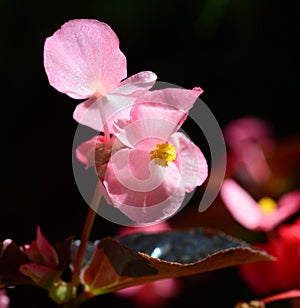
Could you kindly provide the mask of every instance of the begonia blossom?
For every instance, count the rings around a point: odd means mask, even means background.
[[[268,179],[271,172],[265,153],[270,151],[274,145],[274,134],[272,126],[264,119],[252,116],[245,116],[234,120],[225,125],[223,129],[224,137],[229,150],[228,153],[228,163],[227,170],[235,176],[244,181],[253,183],[260,184]]]
[[[177,131],[185,120],[188,112],[202,91],[199,87],[192,90],[173,88],[150,91],[138,99],[131,111],[129,120],[115,122],[114,132],[119,141],[123,144],[123,148],[117,147],[108,163],[103,182],[109,197],[108,201],[135,222],[142,224],[162,221],[174,214],[182,205],[186,192],[191,192],[206,180],[208,173],[207,161],[199,148],[182,133]]]
[[[243,226],[250,230],[263,231],[270,231],[287,219],[298,212],[300,207],[300,190],[294,190],[280,197],[277,202],[269,197],[264,197],[257,201],[235,181],[231,179],[225,179],[221,188],[220,193],[222,199],[225,205],[234,218]]]
[[[96,130],[101,131],[105,130],[104,123],[107,127],[107,131],[111,130],[111,121],[117,116],[123,115],[129,112],[128,107],[130,107],[138,96],[153,86],[157,77],[154,73],[147,71],[141,72],[126,79],[127,73],[127,69],[126,58],[119,48],[119,41],[114,31],[105,23],[91,19],[75,19],[67,22],[50,37],[46,38],[44,49],[44,64],[49,82],[55,89],[75,99],[85,99],[85,101],[77,105],[73,115],[75,120]]]
[[[271,234],[268,239],[268,242],[264,244],[254,244],[258,249],[262,249],[275,257],[275,261],[271,262],[256,263],[244,265],[240,267],[241,275],[253,291],[261,295],[265,295],[274,292],[286,291],[287,290],[298,287],[300,282],[300,265],[299,261],[300,257],[300,220],[298,219],[293,224],[287,225],[281,225],[277,230],[276,234]]]

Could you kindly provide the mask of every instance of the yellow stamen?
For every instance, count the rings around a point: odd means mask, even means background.
[[[272,198],[268,197],[262,197],[258,202],[260,208],[264,213],[269,214],[273,212],[277,209],[277,205],[275,201]]]
[[[150,160],[155,160],[155,163],[160,165],[161,166],[166,167],[168,166],[168,162],[173,162],[176,158],[176,151],[175,147],[171,144],[165,143],[161,143],[163,144],[157,144],[155,149],[150,152],[151,156]]]

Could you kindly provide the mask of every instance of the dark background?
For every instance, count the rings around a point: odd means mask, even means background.
[[[205,90],[202,99],[212,111],[222,127],[231,120],[244,115],[257,115],[271,122],[280,138],[299,134],[298,84],[299,80],[300,5],[298,1],[232,0],[167,1],[163,0],[141,1],[136,0],[84,1],[26,1],[0,0],[1,122],[1,210],[0,239],[11,238],[19,244],[29,243],[34,237],[38,224],[51,242],[58,242],[70,235],[79,236],[87,208],[75,184],[72,171],[71,152],[74,133],[77,126],[72,116],[76,101],[58,92],[49,85],[43,66],[43,46],[45,38],[52,35],[64,22],[76,18],[95,18],[109,24],[119,37],[121,49],[128,59],[128,76],[144,70],[154,71],[158,76],[158,80],[176,84],[188,88],[199,86]],[[222,307],[231,307],[236,300],[244,299],[246,292],[241,282],[227,277],[235,277],[235,269],[228,269],[215,274],[213,281],[187,279],[187,289],[182,297],[172,302],[172,307],[192,306],[194,300],[212,307],[222,304]],[[12,289],[12,307],[23,307],[28,300],[31,307],[44,307],[45,294],[40,291],[32,292],[31,288],[22,288],[18,291]],[[115,233],[119,227],[98,216],[91,237],[98,238]],[[105,302],[107,306],[128,303],[111,295],[107,295],[83,307],[99,306]],[[208,291],[216,292],[212,299],[207,296]]]

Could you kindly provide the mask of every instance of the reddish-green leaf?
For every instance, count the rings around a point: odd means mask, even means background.
[[[95,295],[114,291],[124,288],[166,278],[185,276],[253,262],[264,261],[269,261],[273,258],[265,252],[255,249],[246,243],[219,232],[206,229],[193,229],[195,230],[168,231],[156,234],[143,234],[139,233],[120,238],[106,238],[101,240],[95,247],[93,256],[83,273],[82,278],[87,290]]]

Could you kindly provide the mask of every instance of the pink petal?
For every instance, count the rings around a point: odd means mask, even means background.
[[[194,190],[196,186],[200,186],[206,179],[208,175],[208,167],[207,162],[203,154],[200,149],[183,134],[178,132],[171,136],[169,142],[175,146],[177,154],[180,160],[181,179],[186,192],[190,192]]]
[[[139,73],[138,73],[122,81],[118,88],[116,88],[113,92],[113,94],[132,95],[136,97],[140,96],[142,94],[147,90],[148,90],[154,85],[157,78],[156,74],[150,71],[144,71]]]
[[[105,137],[103,136],[95,136],[93,137],[87,141],[86,141],[79,145],[76,149],[76,156],[78,160],[88,168],[94,166],[95,164],[95,152],[96,142],[100,143],[105,144]]]
[[[203,91],[199,88],[195,88],[191,90],[179,88],[165,88],[158,90],[150,91],[146,93],[137,100],[137,103],[153,103],[165,105],[171,108],[182,111],[186,113],[190,110],[198,97]],[[133,111],[133,115],[132,116],[134,120],[135,117],[139,118],[138,113],[143,113],[143,117],[149,117],[153,118],[156,114],[152,112],[154,111],[148,112],[144,109],[139,111],[139,105],[136,105],[137,110]]]
[[[262,218],[262,213],[256,201],[240,186],[234,181],[230,179],[225,179],[221,188],[220,193],[223,201],[227,208],[236,220],[242,225],[250,230],[254,230],[260,227]]]
[[[83,125],[87,126],[99,132],[104,130],[104,124],[106,124],[109,131],[111,133],[113,132],[112,127],[112,123],[116,117],[129,117],[130,108],[134,103],[136,99],[135,97],[111,94],[101,97],[97,100],[91,99],[77,105],[75,109],[73,114],[73,118],[79,123]]]
[[[135,102],[137,97],[147,91],[152,87],[157,77],[153,72],[141,72],[130,77],[121,83],[122,84],[110,94],[106,94],[105,96],[97,98],[92,97],[92,98],[78,105],[75,110],[73,116],[78,123],[85,125],[97,131],[104,131],[103,125],[105,122],[110,133],[112,133],[112,124],[116,119],[123,118],[129,118],[130,110]]]
[[[181,183],[179,171],[174,163],[165,168],[155,165],[154,161],[145,160],[146,155],[141,155],[141,150],[122,149],[115,153],[108,164],[107,169],[103,183],[112,202],[114,207],[116,207],[136,223],[143,224],[157,222],[164,220],[174,214],[179,209],[184,198],[185,193]]]
[[[159,118],[160,114],[159,113],[161,108],[158,105],[156,108],[158,113],[156,118],[142,118],[139,120],[131,122],[126,120],[120,120],[114,123],[113,129],[114,133],[122,143],[128,147],[133,148],[138,148],[143,149],[147,148],[149,153],[152,150],[154,150],[157,144],[162,143],[168,142],[169,139],[172,133],[177,129],[176,124],[165,119],[163,117]],[[153,108],[152,104],[149,108]]]
[[[282,222],[298,212],[300,208],[300,192],[299,190],[295,190],[295,191],[288,193],[284,195],[279,199],[277,203],[278,205],[278,209],[271,214],[273,215],[270,215],[264,218],[262,223],[262,227],[265,231],[269,231],[273,229]]]
[[[151,233],[156,233],[169,230],[171,229],[169,224],[165,221],[154,225],[138,227],[123,227],[119,230],[118,235],[119,236],[124,236],[138,232]]]
[[[268,296],[260,301],[264,302],[265,304],[281,300],[289,299],[298,298],[300,297],[300,289],[293,289],[295,290],[291,290],[276,294]]]
[[[119,41],[115,33],[107,24],[91,19],[75,19],[63,24],[62,27],[51,36],[46,39],[44,49],[44,65],[50,84],[59,91],[68,95],[73,98],[80,99],[87,98],[96,93],[103,94],[111,91],[118,86],[119,82],[126,77],[126,58],[119,48]]]
[[[132,109],[131,114],[131,121],[136,121],[140,119],[164,119],[175,124],[176,124],[177,128],[174,132],[181,126],[183,122],[186,118],[188,111],[191,109],[197,98],[202,92],[201,88],[196,88],[192,90],[188,90],[179,88],[167,88],[160,90],[150,91],[146,93],[142,96],[137,99],[136,103]]]

